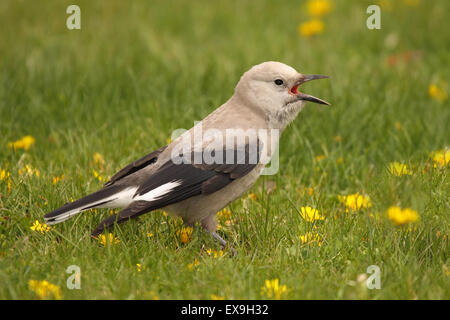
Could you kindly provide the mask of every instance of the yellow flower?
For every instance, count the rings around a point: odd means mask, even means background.
[[[182,227],[181,229],[177,230],[177,232],[176,233],[182,243],[188,243],[191,241],[191,237],[193,230],[193,228],[191,227]]]
[[[302,36],[306,37],[310,37],[315,35],[320,34],[324,31],[324,24],[321,20],[315,19],[304,22],[298,26],[298,33]]]
[[[62,176],[56,176],[52,178],[53,184],[56,184],[64,179],[64,174],[60,175]]]
[[[330,0],[310,0],[307,5],[307,10],[309,14],[310,15],[314,17],[320,17],[324,16],[330,12],[332,8],[332,4]]]
[[[14,149],[14,150],[21,149],[27,150],[35,143],[35,139],[33,136],[27,135],[29,136],[25,136],[19,140],[13,142],[9,142],[8,145],[8,147]]]
[[[224,251],[222,250],[216,251],[218,250],[214,250],[210,248],[211,249],[209,249],[205,252],[210,256],[215,257],[213,258],[218,258],[224,255]]]
[[[194,268],[198,267],[200,263],[196,257],[194,260],[194,261],[187,266],[189,271],[193,271],[194,269]]]
[[[10,174],[10,173],[5,170],[1,169],[0,170],[0,181],[4,180],[8,178],[9,178]]]
[[[99,181],[101,182],[103,181],[103,177],[95,170],[93,170],[94,177]]]
[[[18,174],[21,175],[33,176],[34,174],[36,177],[40,177],[40,173],[39,170],[36,169],[31,166],[31,165],[28,164],[18,170]]]
[[[317,220],[324,220],[324,217],[320,215],[318,210],[308,206],[304,207],[301,207],[300,210],[300,214],[304,220],[305,219],[308,222],[313,222]]]
[[[224,300],[224,297],[219,296],[212,294],[211,295],[211,299],[214,300]]]
[[[316,156],[314,160],[317,162],[318,162],[326,158],[326,156],[324,155],[320,155]]]
[[[153,233],[151,232],[150,232],[146,235],[151,238],[152,236],[153,238]]]
[[[403,225],[409,223],[413,223],[417,221],[418,221],[419,217],[418,212],[409,208],[403,209],[399,208],[401,207],[391,206],[387,211],[388,217],[394,224],[399,225]]]
[[[258,200],[257,199],[257,195],[254,193],[249,193],[248,198],[249,198],[254,201]]]
[[[445,102],[448,98],[448,94],[447,93],[442,87],[435,84],[431,84],[429,87],[428,92],[429,96],[434,100],[441,102]]]
[[[345,196],[338,196],[339,201],[340,201],[345,205],[347,209],[346,208],[347,213],[349,210],[356,211],[364,208],[368,208],[372,206],[371,199],[367,196],[362,195],[358,193],[357,193]]]
[[[100,243],[102,245],[106,247],[107,243],[111,245],[113,244],[117,244],[121,241],[111,233],[109,233],[108,236],[106,236],[103,234],[100,235],[98,239],[98,240]]]
[[[261,294],[265,296],[270,299],[276,299],[278,300],[282,298],[282,296],[287,294],[288,290],[286,285],[280,285],[279,280],[277,277],[276,279],[268,280],[265,281],[265,285],[261,288]]]
[[[316,244],[320,247],[322,244],[323,238],[317,233],[313,234],[312,232],[308,232],[305,234],[300,236],[300,240],[301,240],[303,244],[309,244],[311,245]]]
[[[400,163],[396,161],[389,164],[389,172],[393,175],[395,176],[412,175],[412,173],[408,166],[405,164]]]
[[[44,299],[55,298],[53,299],[60,300],[61,298],[61,291],[60,287],[53,284],[45,280],[41,281],[35,280],[29,280],[28,285],[30,290],[34,291],[38,298],[43,300]]]
[[[137,270],[139,272],[143,271],[142,270],[142,268],[141,264],[136,264]]]
[[[96,153],[93,154],[93,157],[95,164],[102,166],[105,164],[105,161],[102,155],[101,154],[96,152]]]
[[[445,149],[434,152],[432,155],[432,158],[434,162],[434,167],[440,166],[441,168],[446,166],[450,161],[450,149]]]
[[[42,233],[43,235],[45,232],[49,232],[51,229],[51,227],[46,224],[41,224],[37,219],[30,228],[31,230]]]
[[[227,220],[231,219],[231,210],[227,208],[225,208],[223,209],[217,213],[217,216],[221,219]]]

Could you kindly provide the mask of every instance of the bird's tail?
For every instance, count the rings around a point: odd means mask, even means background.
[[[94,208],[104,206],[115,201],[119,198],[119,193],[122,191],[123,187],[117,186],[109,186],[80,199],[70,203],[68,203],[57,209],[49,213],[44,216],[46,223],[50,225],[59,223],[64,221],[83,211]]]

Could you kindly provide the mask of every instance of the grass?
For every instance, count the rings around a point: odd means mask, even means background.
[[[449,146],[449,101],[437,101],[428,95],[429,84],[437,83],[448,91],[450,29],[444,27],[450,7],[449,1],[422,1],[414,8],[401,1],[391,1],[391,7],[382,7],[382,30],[366,29],[366,7],[374,1],[334,1],[334,9],[324,18],[325,32],[309,39],[298,35],[297,26],[308,19],[304,2],[246,1],[186,1],[168,2],[76,1],[81,8],[82,30],[69,32],[65,27],[67,1],[8,1],[0,3],[0,120],[0,168],[11,175],[0,182],[0,299],[35,299],[39,297],[29,288],[29,280],[46,280],[60,287],[63,299],[210,299],[213,295],[230,299],[268,298],[261,290],[267,279],[277,279],[288,288],[282,299],[449,299],[449,197],[448,166],[434,168],[430,153]],[[239,253],[231,259],[228,252],[216,259],[205,252],[210,248],[218,250],[217,244],[198,228],[193,229],[192,240],[184,245],[177,236],[180,224],[156,211],[112,230],[120,243],[103,247],[88,234],[108,213],[107,209],[85,213],[42,234],[29,229],[33,222],[56,207],[102,187],[93,170],[106,178],[128,163],[161,146],[175,128],[189,128],[230,97],[241,74],[255,64],[268,60],[282,61],[305,73],[323,73],[333,78],[305,85],[304,90],[334,104],[329,108],[310,104],[282,136],[279,174],[260,179],[251,191],[258,199],[240,198],[230,206],[233,222],[219,231]],[[416,210],[421,219],[412,226],[397,227],[386,217],[386,210],[393,205]],[[370,196],[372,207],[348,213],[337,197],[358,192]],[[381,267],[381,290],[367,290],[362,279],[369,265]],[[67,266],[81,267],[81,290],[66,289]],[[326,219],[309,224],[298,213],[302,206],[316,207]],[[8,143],[30,134],[37,140],[28,151],[8,148]],[[388,172],[389,163],[397,160],[411,167],[412,175],[397,177]],[[301,243],[300,236],[310,231],[323,237],[322,245]],[[18,173],[27,163],[39,171],[40,177]],[[94,161],[94,153],[102,154],[105,164]],[[53,185],[53,178],[64,174],[63,180]],[[200,264],[188,270],[196,258]]]

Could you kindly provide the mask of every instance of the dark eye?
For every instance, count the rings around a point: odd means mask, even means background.
[[[282,85],[283,85],[284,81],[283,83],[283,80],[279,79],[276,79],[274,82],[275,84],[279,86]]]

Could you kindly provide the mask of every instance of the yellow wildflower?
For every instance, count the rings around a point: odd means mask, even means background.
[[[307,4],[307,10],[309,14],[310,15],[314,17],[320,17],[324,16],[330,12],[332,8],[332,4],[330,0],[309,0]]]
[[[338,165],[343,163],[343,158],[342,157],[338,157],[336,161],[336,165],[337,163]]]
[[[347,213],[349,210],[356,211],[364,208],[368,208],[372,206],[371,199],[367,196],[357,193],[345,196],[338,196],[339,201],[340,201],[345,205],[347,209],[346,208]]]
[[[37,219],[30,228],[31,230],[42,233],[43,235],[45,232],[49,232],[51,229],[51,227],[46,224],[41,224]]]
[[[224,297],[219,296],[212,294],[211,295],[211,299],[214,300],[224,300]]]
[[[182,243],[188,243],[191,241],[191,237],[193,230],[193,228],[191,227],[182,227],[181,229],[177,230],[177,232],[176,233]]]
[[[10,174],[10,173],[3,169],[0,169],[0,181],[4,180],[8,178],[9,178]]]
[[[434,162],[434,167],[437,168],[437,166],[444,167],[450,162],[450,149],[445,149],[434,152],[432,155],[432,159]]]
[[[21,175],[33,176],[34,174],[36,177],[40,177],[40,173],[39,170],[36,169],[31,166],[31,165],[28,164],[18,170],[18,174]]]
[[[151,232],[150,232],[146,235],[151,238],[152,236],[153,238],[153,233]]]
[[[265,296],[270,299],[276,299],[278,300],[282,298],[282,296],[286,295],[288,291],[287,286],[285,285],[280,285],[279,280],[277,277],[276,279],[268,280],[265,281],[265,285],[261,288],[261,294]]]
[[[52,178],[53,184],[56,184],[64,179],[64,174],[60,175],[62,176],[56,176]]]
[[[136,263],[137,271],[140,272],[142,271],[142,267],[141,264],[138,263],[137,265]]]
[[[304,207],[301,207],[300,210],[300,214],[304,220],[305,219],[308,222],[313,222],[317,220],[324,220],[324,217],[320,215],[318,210],[308,206]]]
[[[391,206],[387,211],[388,217],[394,224],[399,225],[403,225],[407,223],[412,223],[416,222],[419,218],[418,212],[409,208],[403,209],[399,208],[401,207]]]
[[[396,161],[395,161],[389,164],[389,172],[393,175],[395,176],[412,175],[412,173],[408,166],[405,164],[400,163]]]
[[[316,156],[314,160],[317,162],[318,162],[326,158],[326,156],[324,155],[320,155]]]
[[[94,177],[99,181],[101,182],[103,181],[103,177],[95,170],[93,170]]]
[[[258,197],[257,196],[255,193],[249,193],[248,198],[252,199],[250,200],[256,201]]]
[[[217,215],[220,219],[229,220],[231,217],[231,210],[227,208],[225,208],[223,209],[217,213]]]
[[[448,98],[448,94],[447,93],[442,87],[435,84],[431,84],[429,87],[428,93],[430,97],[434,100],[441,102],[445,102]]]
[[[111,233],[109,233],[108,236],[106,236],[103,234],[100,235],[98,239],[101,245],[106,246],[107,244],[107,243],[111,245],[113,244],[117,244],[121,241]]]
[[[219,251],[209,248],[211,249],[206,250],[206,253],[210,256],[215,257],[213,258],[218,258],[224,255],[224,251],[223,250],[219,250]]]
[[[320,247],[322,244],[323,238],[317,233],[313,234],[312,232],[308,232],[305,234],[300,236],[300,240],[301,240],[303,244],[309,244],[311,245],[316,244]]]
[[[35,280],[29,280],[28,285],[29,285],[29,289],[35,292],[39,299],[46,299],[53,298],[57,300],[61,300],[61,291],[60,287],[51,283],[46,280],[41,281]]]
[[[27,150],[35,143],[35,139],[33,136],[27,135],[29,136],[25,136],[19,140],[13,142],[9,142],[8,145],[8,147],[14,149],[14,150],[21,149]]]
[[[298,33],[302,36],[306,37],[310,37],[315,35],[320,34],[324,31],[324,24],[321,20],[315,19],[307,21],[299,25],[298,29]]]
[[[196,258],[195,257],[194,261],[187,266],[189,271],[193,271],[194,269],[194,268],[198,267],[200,263],[198,259]]]
[[[96,152],[96,153],[93,154],[93,157],[95,164],[102,166],[105,164],[105,161],[102,155],[101,154]]]

